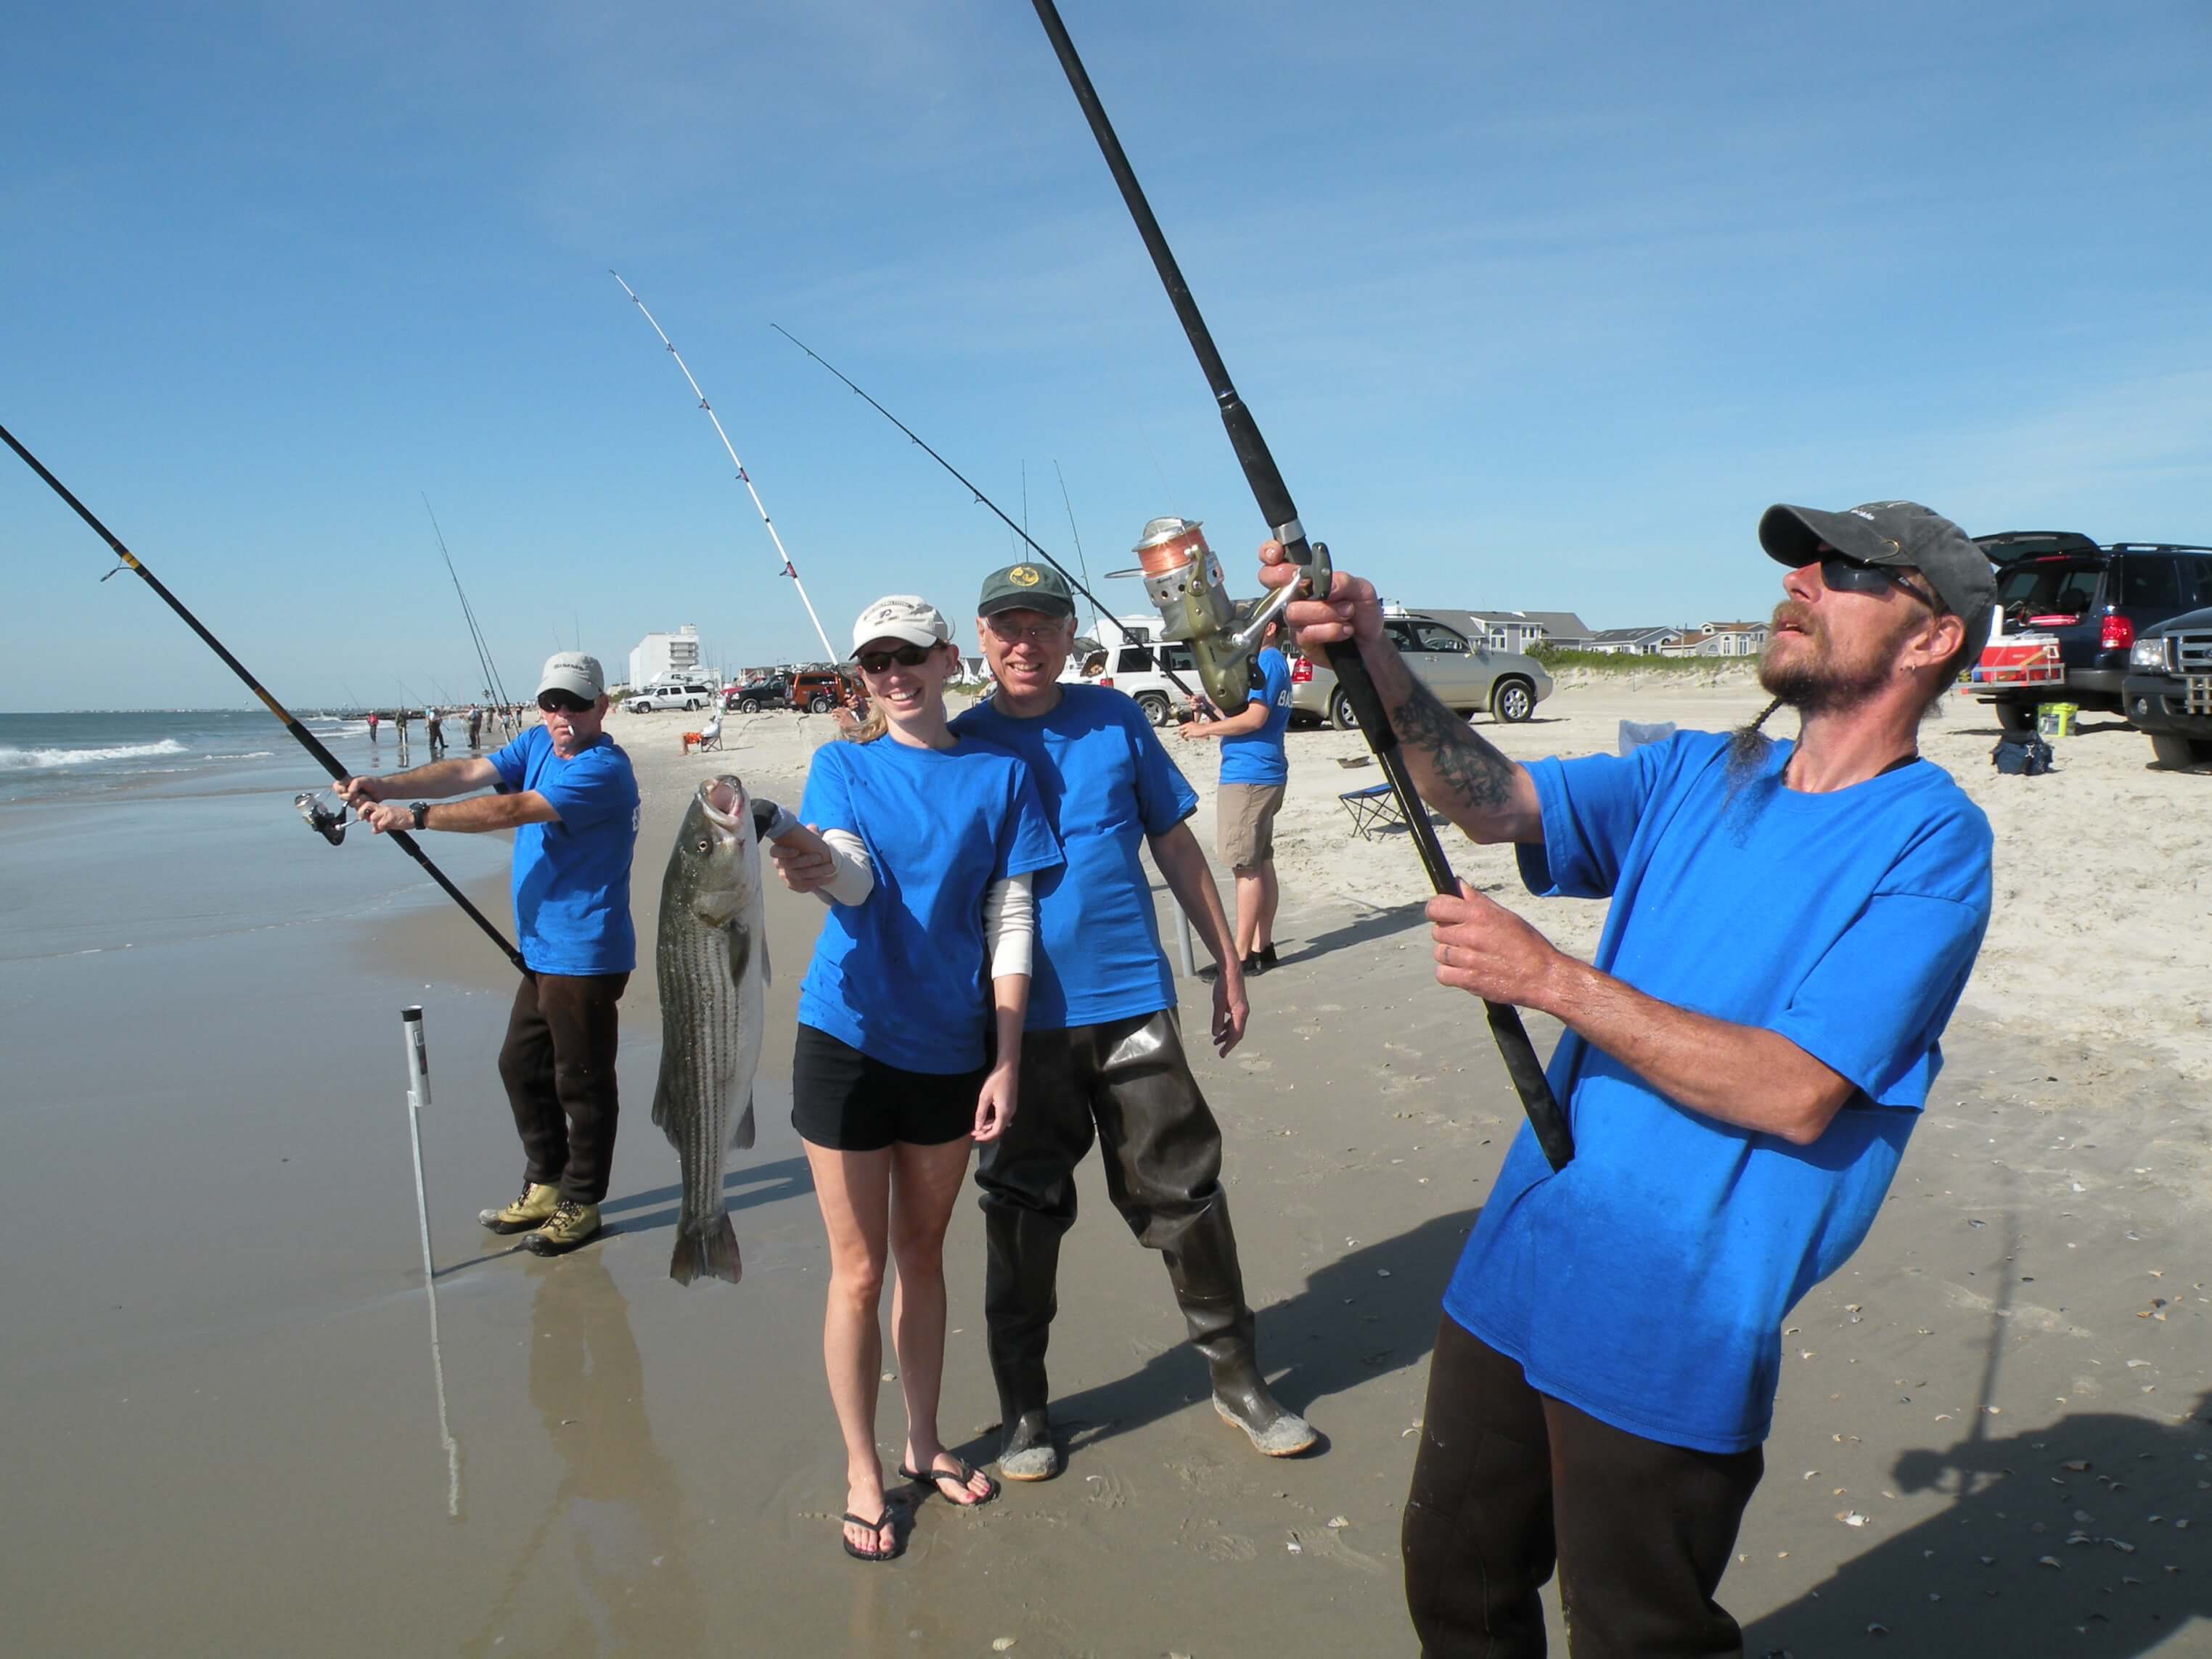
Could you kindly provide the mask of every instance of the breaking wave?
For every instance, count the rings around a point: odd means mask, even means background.
[[[172,738],[154,743],[82,748],[24,748],[0,745],[0,773],[41,770],[136,759],[145,757],[185,754],[185,745]]]

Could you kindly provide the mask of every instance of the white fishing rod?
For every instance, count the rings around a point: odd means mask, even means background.
[[[654,331],[690,386],[733,465],[738,480],[744,484],[771,539],[782,565],[782,574],[790,578],[824,647],[825,660],[837,662],[842,655],[831,644],[791,559],[769,515],[710,403],[673,343],[635,290],[611,268],[610,272]]]

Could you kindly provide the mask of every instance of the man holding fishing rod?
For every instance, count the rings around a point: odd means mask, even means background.
[[[1327,598],[1291,603],[1285,617],[1307,650],[1360,653],[1423,797],[1479,842],[1514,843],[1532,893],[1613,899],[1595,965],[1565,956],[1517,915],[1467,887],[1427,905],[1441,984],[1553,1015],[1567,1027],[1548,1074],[1571,1120],[1576,1154],[1555,1174],[1525,1131],[1507,1154],[1445,1296],[1402,1535],[1408,1607],[1427,1655],[1539,1656],[1546,1644],[1538,1589],[1558,1565],[1576,1654],[1738,1655],[1741,1632],[1713,1598],[1763,1465],[1787,1310],[1852,1255],[1877,1212],[1942,1060],[1938,1040],[1972,968],[1990,910],[1990,834],[1985,817],[1943,770],[1917,757],[1917,724],[1980,649],[1995,590],[1988,561],[1955,525],[1911,502],[1882,501],[1838,514],[1777,505],[1759,522],[1761,546],[1786,568],[1759,679],[1775,702],[1736,734],[1683,732],[1629,755],[1514,763],[1434,700],[1385,641],[1373,586],[1339,571]],[[1262,581],[1279,588],[1301,576],[1273,541],[1261,546]],[[1784,704],[1801,718],[1796,741],[1769,741],[1759,728]]]
[[[527,1159],[523,1192],[508,1205],[481,1212],[482,1224],[497,1233],[529,1232],[525,1245],[541,1255],[565,1254],[599,1232],[617,1126],[617,1005],[636,960],[629,890],[641,799],[629,757],[602,730],[609,708],[599,660],[581,653],[559,653],[546,660],[537,696],[543,719],[492,756],[443,760],[395,775],[347,778],[337,789],[374,832],[398,830],[473,832],[514,829],[512,889],[521,954],[530,970],[519,985],[498,1065]],[[489,787],[498,793],[461,801],[449,799]]]

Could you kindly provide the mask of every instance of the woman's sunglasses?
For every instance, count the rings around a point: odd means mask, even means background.
[[[869,652],[860,654],[855,660],[866,673],[880,674],[886,672],[895,663],[899,666],[910,668],[920,666],[929,659],[933,648],[907,644],[890,652]]]
[[[1838,553],[1830,553],[1819,561],[1824,583],[1829,590],[1877,593],[1890,586],[1897,588],[1935,611],[1942,607],[1926,593],[1893,569],[1855,560]]]
[[[537,705],[540,711],[547,713],[559,712],[573,715],[589,711],[595,705],[570,693],[556,690],[539,694]]]

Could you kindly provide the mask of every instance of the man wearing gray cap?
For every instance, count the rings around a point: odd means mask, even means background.
[[[508,1205],[481,1212],[480,1222],[495,1233],[528,1232],[526,1246],[541,1255],[562,1255],[594,1237],[609,1180],[618,1115],[616,1072],[618,1002],[636,960],[629,885],[638,821],[639,793],[628,755],[602,732],[609,706],[599,660],[581,653],[558,653],[545,662],[537,698],[542,719],[492,756],[444,760],[396,775],[349,778],[338,789],[374,830],[514,831],[512,889],[520,950],[530,971],[519,985],[499,1065],[527,1161],[522,1193]],[[487,787],[498,793],[463,801],[449,799]]]
[[[1428,904],[1440,983],[1552,1015],[1566,1027],[1547,1073],[1576,1136],[1574,1159],[1553,1173],[1525,1127],[1510,1148],[1444,1297],[1402,1538],[1408,1606],[1425,1654],[1540,1655],[1545,1647],[1539,1589],[1558,1567],[1577,1653],[1740,1654],[1741,1630],[1713,1599],[1762,1466],[1789,1309],[1847,1261],[1873,1224],[1942,1062],[1939,1039],[1970,972],[1990,912],[1990,826],[1947,772],[1918,758],[1917,725],[1980,647],[1995,591],[1989,562],[1955,525],[1911,502],[1881,501],[1838,513],[1775,506],[1760,520],[1760,544],[1786,569],[1759,678],[1775,702],[1739,733],[1681,732],[1628,755],[1515,763],[1436,702],[1386,643],[1372,586],[1339,572],[1328,598],[1291,604],[1286,618],[1309,649],[1360,652],[1424,796],[1478,842],[1514,843],[1530,892],[1612,900],[1594,963],[1566,956],[1517,915],[1468,888]],[[1272,542],[1261,549],[1263,581],[1279,587],[1297,575]],[[1795,740],[1767,740],[1759,726],[1784,705],[1801,717]]]

